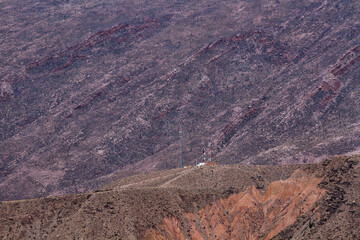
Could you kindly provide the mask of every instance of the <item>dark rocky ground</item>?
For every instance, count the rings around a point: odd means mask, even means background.
[[[202,146],[207,145],[216,162],[226,164],[239,162],[267,164],[315,162],[328,155],[360,152],[359,128],[360,22],[359,17],[360,3],[354,0],[334,1],[307,0],[303,1],[286,0],[220,1],[211,0],[191,1],[98,1],[19,1],[0,2],[0,85],[0,200],[18,199],[87,191],[119,177],[151,170],[178,167],[179,143],[179,128],[184,130],[184,161],[190,165],[200,158]]]

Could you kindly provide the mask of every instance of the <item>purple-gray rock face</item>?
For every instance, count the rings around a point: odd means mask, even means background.
[[[225,164],[239,162],[265,164],[298,163],[317,161],[328,155],[360,152],[360,3],[356,0],[307,0],[303,1],[287,0],[220,1],[216,0],[182,1],[157,0],[87,1],[57,1],[13,0],[0,3],[0,82],[0,200],[17,199],[86,191],[119,177],[143,171],[177,167],[179,163],[179,129],[183,128],[183,156],[185,164],[193,164],[201,158],[203,144],[214,161]]]

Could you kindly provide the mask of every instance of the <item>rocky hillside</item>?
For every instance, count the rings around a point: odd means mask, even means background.
[[[0,50],[0,200],[10,200],[82,192],[94,189],[118,177],[151,170],[169,169],[178,166],[179,144],[179,129],[183,130],[183,152],[185,164],[193,164],[199,159],[203,145],[217,163],[230,164],[242,162],[260,164],[301,163],[317,162],[325,156],[359,152],[360,108],[359,96],[360,54],[360,5],[358,0],[337,1],[333,0],[258,0],[246,1],[236,0],[220,1],[216,0],[180,1],[110,0],[66,1],[10,0],[0,2],[1,37]]]
[[[92,193],[7,202],[0,202],[0,238],[5,239],[169,239],[314,239],[360,239],[360,187],[358,179],[360,172],[360,156],[346,157],[338,156],[320,163],[300,166],[246,166],[242,165],[220,166],[209,166],[198,168],[169,170],[137,175],[114,182]]]

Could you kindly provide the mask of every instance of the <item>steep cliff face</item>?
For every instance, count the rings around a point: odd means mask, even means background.
[[[326,190],[318,188],[321,179],[307,174],[302,171],[296,171],[290,178],[284,181],[277,181],[270,184],[264,193],[252,186],[247,188],[244,192],[232,195],[225,199],[220,199],[202,209],[194,208],[194,213],[186,213],[184,217],[190,226],[184,227],[187,225],[174,218],[169,219],[167,218],[155,229],[151,229],[146,232],[143,239],[240,239],[270,239],[284,229],[294,223],[296,219],[314,207],[314,203],[321,199]]]

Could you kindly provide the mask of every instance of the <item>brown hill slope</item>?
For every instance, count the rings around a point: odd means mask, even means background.
[[[217,166],[156,172],[134,176],[113,183],[93,193],[19,201],[0,202],[0,237],[8,239],[167,239],[253,239],[289,239],[293,237],[301,239],[357,239],[360,235],[359,199],[360,201],[358,178],[360,171],[360,155],[351,157],[336,157],[316,165],[271,167],[234,165],[223,167]]]
[[[360,104],[359,100],[360,38],[360,5],[358,0],[280,0],[224,1],[212,0],[184,1],[106,0],[45,1],[31,0],[9,0],[0,2],[0,39],[0,200],[9,200],[88,191],[109,182],[117,170],[124,176],[143,171],[178,167],[179,129],[184,129],[184,162],[193,164],[199,156],[203,145],[209,146],[209,151],[219,163],[236,163],[245,161],[258,164],[314,162],[328,155],[356,152],[360,150],[359,129]]]

